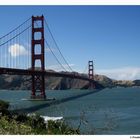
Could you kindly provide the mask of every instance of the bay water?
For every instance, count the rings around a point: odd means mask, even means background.
[[[140,135],[140,88],[136,87],[132,88],[123,88],[119,87],[110,89],[107,88],[102,90],[80,90],[76,89],[70,90],[47,90],[46,92],[47,98],[55,98],[55,100],[45,101],[29,101],[31,91],[22,90],[0,90],[0,99],[10,102],[10,109],[18,110],[23,112],[32,113],[36,113],[44,116],[55,117],[63,117],[66,122],[72,127],[77,128],[79,127],[82,134],[89,134],[112,135]]]

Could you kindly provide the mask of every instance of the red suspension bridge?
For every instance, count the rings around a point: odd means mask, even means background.
[[[69,73],[66,71],[70,71],[73,72],[73,70],[61,52],[56,42],[46,21],[43,15],[41,16],[37,16],[35,17],[33,16],[11,31],[5,35],[0,38],[0,74],[19,75],[30,75],[32,78],[32,87],[31,98],[34,99],[38,98],[41,99],[46,99],[45,88],[45,76],[60,77],[64,77],[89,81],[90,85],[91,88],[95,88],[94,76],[94,72],[93,61],[89,61],[88,66],[88,76],[82,76],[78,74],[73,73]],[[51,63],[55,60],[56,65],[51,65]],[[60,72],[56,70],[58,69],[62,71],[62,70],[65,72]],[[55,71],[51,71],[54,67]],[[44,25],[46,28],[46,30],[44,30]],[[44,39],[46,35],[47,39]],[[47,40],[51,40],[50,42]]]

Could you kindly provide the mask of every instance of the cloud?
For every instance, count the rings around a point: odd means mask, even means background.
[[[110,78],[118,80],[131,80],[140,79],[140,67],[122,67],[124,68],[109,69],[100,70],[96,70],[97,73],[99,74],[108,76]]]
[[[10,53],[12,57],[16,57],[22,55],[27,55],[28,53],[28,52],[25,48],[24,46],[17,44],[13,44],[15,45],[11,45],[8,49],[9,54]]]

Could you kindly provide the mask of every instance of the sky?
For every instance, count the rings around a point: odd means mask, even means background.
[[[52,32],[57,43],[65,58],[75,71],[83,72],[88,63],[89,60],[94,60],[94,65],[95,73],[105,75],[111,78],[119,80],[129,80],[140,79],[140,64],[139,60],[140,56],[140,6],[0,6],[0,16],[1,20],[0,22],[1,26],[0,33],[0,37],[7,33],[14,28],[33,15],[41,15],[43,14]],[[47,35],[45,38],[47,39]]]

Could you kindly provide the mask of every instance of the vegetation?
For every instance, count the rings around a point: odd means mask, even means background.
[[[16,112],[10,111],[8,110],[9,104],[8,102],[0,101],[0,134],[6,135],[10,134],[11,135],[48,135],[46,134],[53,135],[65,135],[84,134],[103,134],[107,132],[108,131],[112,130],[117,127],[118,127],[117,120],[118,119],[114,112],[111,110],[110,109],[107,113],[106,111],[104,112],[105,120],[106,120],[104,125],[99,127],[100,126],[94,126],[87,120],[87,116],[85,115],[92,115],[89,113],[94,113],[94,107],[90,107],[88,110],[88,112],[84,111],[83,110],[80,114],[80,120],[79,124],[76,129],[73,128],[68,125],[64,120],[54,121],[51,120],[46,123],[43,118],[39,115],[35,114],[31,114],[29,115],[21,113],[20,114]],[[80,127],[83,126],[89,131],[84,132],[80,131]]]
[[[7,110],[9,106],[9,103],[2,101],[0,101],[0,134],[9,135],[7,134],[18,135],[31,135],[35,134],[39,135],[54,134],[65,134],[69,135],[74,134],[79,134],[79,130],[76,130],[69,127],[65,122],[61,120],[62,121],[48,121],[47,124],[45,123],[43,118],[38,115],[31,115],[29,116],[25,114],[20,114],[11,112]]]
[[[64,134],[69,135],[76,134],[80,134],[80,131],[77,129],[73,129],[71,128],[63,122],[55,122],[50,120],[49,122],[48,120],[48,134]]]
[[[7,110],[9,106],[9,103],[2,100],[0,100],[0,111],[5,110]]]
[[[13,134],[11,135],[20,135],[18,134],[24,135],[33,134],[33,130],[32,127],[27,125],[23,123],[20,123],[13,119],[10,119],[6,116],[2,116],[0,119],[0,134],[6,135],[10,134],[9,135]]]
[[[9,104],[9,103],[2,100],[0,100],[0,115],[5,114],[5,115],[9,115],[9,110],[8,112]]]

